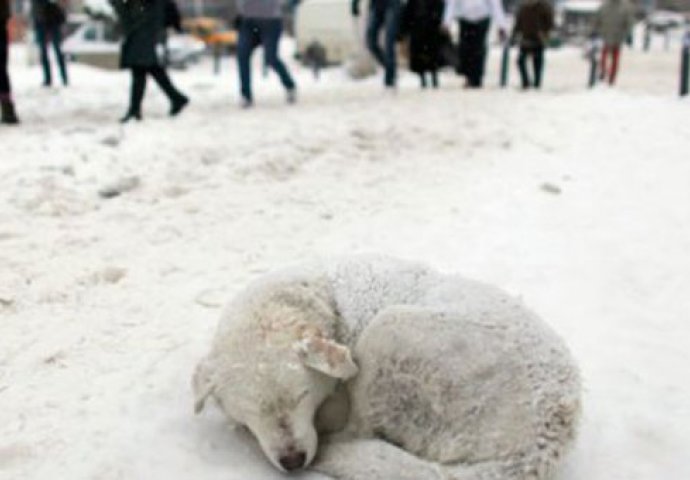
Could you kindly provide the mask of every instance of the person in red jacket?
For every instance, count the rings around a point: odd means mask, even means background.
[[[7,24],[11,15],[9,0],[0,0],[0,98],[1,112],[0,123],[7,124],[15,124],[19,123],[14,107],[11,94],[11,86],[8,73],[8,35]]]

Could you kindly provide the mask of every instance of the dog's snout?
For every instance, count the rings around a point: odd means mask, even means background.
[[[302,468],[305,466],[306,458],[306,453],[302,451],[293,451],[295,452],[290,452],[280,457],[279,461],[282,467],[287,471],[294,471]]]

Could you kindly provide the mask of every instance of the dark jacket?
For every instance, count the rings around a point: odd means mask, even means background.
[[[513,40],[519,40],[521,46],[526,47],[544,46],[547,42],[549,37],[549,33],[554,26],[554,10],[548,0],[524,0],[519,7],[513,32]]]
[[[159,59],[156,50],[158,44],[163,40],[165,31],[165,0],[110,0],[119,17],[124,37],[122,46],[120,63],[122,68],[143,67],[152,67],[160,65]]]
[[[0,24],[4,25],[9,19],[11,17],[11,13],[10,0],[0,0]]]
[[[419,73],[437,69],[441,66],[440,57],[440,51],[443,41],[443,37],[441,29],[445,4],[443,0],[408,0],[403,13],[401,25],[401,32],[403,36],[409,36],[410,70]]]

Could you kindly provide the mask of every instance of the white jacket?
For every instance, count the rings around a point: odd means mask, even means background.
[[[453,20],[457,18],[474,22],[490,18],[494,21],[498,28],[506,28],[506,15],[502,4],[502,0],[445,0],[444,25],[449,26],[452,24]]]

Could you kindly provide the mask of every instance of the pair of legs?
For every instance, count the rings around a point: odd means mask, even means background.
[[[400,25],[401,11],[402,9],[400,0],[389,0],[385,8],[371,7],[366,34],[366,43],[369,50],[381,66],[385,69],[384,82],[386,87],[393,87],[396,85],[397,73],[396,42]],[[385,31],[384,48],[382,49],[379,43],[379,38],[383,28]]]
[[[165,69],[160,66],[145,67],[141,66],[131,67],[132,75],[132,79],[129,111],[123,121],[126,121],[132,118],[141,119],[141,108],[146,88],[147,78],[148,74],[153,78],[169,99],[171,103],[171,109],[170,114],[174,116],[181,111],[188,102],[188,98],[175,88],[170,79]]]
[[[544,60],[544,46],[521,46],[518,59],[518,65],[521,77],[523,90],[532,87],[539,89],[540,88],[543,74]],[[534,77],[532,80],[528,71],[528,60],[531,56],[534,72]]]
[[[8,33],[5,22],[0,23],[0,109],[1,107],[0,123],[9,124],[15,124],[19,123],[12,100],[11,93],[11,86],[8,71]]]
[[[239,37],[237,51],[241,88],[241,94],[246,104],[251,104],[253,100],[251,84],[251,58],[255,45],[256,38],[264,48],[265,61],[278,75],[282,84],[289,93],[289,100],[294,100],[294,93],[296,85],[285,65],[279,57],[279,44],[283,27],[282,19],[278,18],[243,18],[239,28]]]
[[[487,51],[486,42],[490,24],[490,17],[476,22],[473,22],[462,19],[459,20],[460,30],[459,55],[460,73],[465,75],[468,87],[477,88],[481,88],[483,81]]]
[[[48,86],[52,85],[52,74],[48,51],[49,43],[52,43],[54,51],[57,61],[62,81],[65,86],[68,85],[68,75],[64,56],[61,49],[62,37],[61,28],[58,26],[50,26],[39,23],[35,24],[36,40],[40,50],[40,54],[44,75],[44,85]]]
[[[419,74],[421,83],[421,87],[425,89],[428,87],[427,74],[429,75],[431,82],[431,86],[434,88],[438,88],[439,84],[438,79],[438,70],[430,70],[428,71],[420,72]]]
[[[620,55],[620,45],[613,46],[611,45],[605,45],[602,50],[601,65],[601,80],[607,79],[610,85],[614,84],[616,79],[619,65]],[[608,66],[608,57],[611,56],[611,65],[609,70]]]

